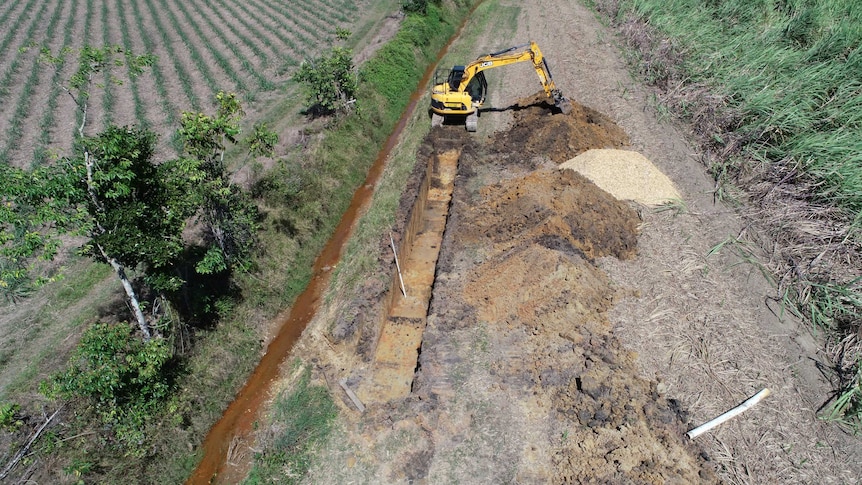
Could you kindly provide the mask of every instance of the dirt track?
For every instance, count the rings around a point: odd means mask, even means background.
[[[567,120],[523,97],[535,89],[535,75],[528,69],[493,73],[491,108],[480,117],[480,134],[469,137],[457,126],[433,132],[420,154],[459,144],[463,149],[412,395],[356,415],[345,398],[338,436],[321,454],[309,483],[705,483],[853,483],[861,474],[858,442],[815,417],[830,387],[816,372],[816,346],[796,321],[777,319],[764,302],[772,290],[753,265],[744,264],[746,252],[718,251],[707,257],[714,245],[746,231],[731,209],[712,203],[712,184],[678,127],[658,121],[647,91],[631,81],[608,32],[579,4],[539,0],[528,7],[500,1],[506,12],[517,12],[517,30],[507,33],[494,24],[477,40],[476,52],[492,51],[511,38],[537,40],[551,63],[559,87],[582,106]],[[578,175],[557,170],[555,165],[589,148],[627,147],[647,155],[676,183],[685,201],[677,210],[661,212],[617,201]],[[348,377],[351,386],[367,378],[376,325],[374,300],[360,303],[363,314],[337,349],[308,342],[299,351],[332,378]],[[682,438],[686,428],[724,412],[764,386],[776,392],[766,403],[692,444]]]

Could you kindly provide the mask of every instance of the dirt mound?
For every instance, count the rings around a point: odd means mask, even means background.
[[[571,101],[572,111],[568,114],[560,113],[554,106],[552,101],[541,91],[530,97],[522,99],[514,106],[513,123],[509,129],[498,133],[493,137],[493,146],[498,153],[519,153],[526,157],[546,156],[556,163],[562,163],[587,150],[595,148],[618,148],[628,145],[629,140],[625,132],[606,116],[592,109]]]
[[[464,236],[470,240],[485,236],[495,243],[505,245],[522,245],[535,241],[550,248],[579,253],[590,259],[611,255],[624,259],[635,254],[637,219],[626,205],[618,201],[579,174],[571,171],[539,170],[524,177],[506,181],[481,189],[482,201],[472,207]]]
[[[682,436],[685,431],[674,404],[658,396],[655,384],[638,378],[633,356],[613,337],[606,315],[615,297],[609,278],[589,261],[608,254],[622,259],[635,254],[637,216],[632,210],[572,171],[540,171],[480,189],[481,200],[466,214],[454,234],[461,237],[465,252],[475,251],[487,255],[477,265],[464,264],[452,277],[464,285],[460,297],[472,308],[477,320],[488,326],[493,354],[512,357],[493,360],[490,373],[507,384],[508,398],[527,403],[528,414],[548,417],[550,434],[560,440],[548,449],[553,475],[543,476],[536,470],[522,470],[523,476],[559,483],[707,483],[716,479],[698,463]],[[455,283],[447,278],[447,286]]]

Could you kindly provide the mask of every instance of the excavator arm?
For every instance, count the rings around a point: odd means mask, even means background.
[[[548,97],[553,98],[556,106],[566,114],[572,109],[570,103],[555,85],[548,65],[536,42],[525,44],[482,56],[466,66],[455,66],[445,73],[445,82],[439,75],[432,90],[431,110],[438,115],[467,115],[467,130],[476,131],[477,110],[484,103],[487,87],[483,71],[522,62],[531,62]]]

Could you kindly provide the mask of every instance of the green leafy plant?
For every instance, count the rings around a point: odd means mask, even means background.
[[[429,3],[435,3],[439,4],[440,3],[433,0],[401,0],[401,6],[402,10],[406,13],[416,13],[425,14]]]
[[[20,412],[20,405],[9,402],[0,402],[0,427],[9,431],[16,431],[23,423],[19,416]]]
[[[336,34],[336,38],[339,40],[347,40],[352,34],[352,32],[348,29],[340,27],[338,27],[335,32]]]
[[[85,482],[83,476],[93,471],[96,465],[90,461],[74,458],[70,464],[63,468],[63,472],[67,475],[70,475],[74,477],[76,485],[83,485]]]
[[[307,94],[307,99],[312,113],[327,114],[348,111],[355,102],[355,97],[358,86],[357,76],[354,70],[352,55],[352,50],[340,47],[332,47],[330,51],[317,58],[304,61],[294,76],[294,80],[304,84]]]
[[[67,369],[42,382],[39,389],[47,396],[68,399],[85,399],[91,404],[104,424],[110,426],[129,454],[142,455],[146,452],[141,446],[144,442],[146,426],[150,418],[160,411],[161,404],[168,398],[173,387],[168,369],[172,356],[170,345],[163,339],[157,337],[145,343],[134,336],[131,326],[125,323],[117,324],[97,323],[85,331]]]

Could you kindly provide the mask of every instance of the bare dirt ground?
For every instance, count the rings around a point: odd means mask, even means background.
[[[493,71],[491,106],[480,118],[480,134],[468,138],[458,126],[447,126],[433,131],[419,155],[453,144],[464,147],[411,397],[356,412],[345,395],[336,435],[319,454],[308,483],[857,483],[862,471],[859,440],[816,418],[818,408],[828,399],[830,386],[820,371],[818,345],[803,326],[770,302],[774,291],[758,270],[755,249],[743,242],[719,244],[747,233],[733,210],[713,201],[713,186],[683,128],[658,119],[649,91],[632,81],[609,32],[579,3],[538,0],[526,6],[501,0],[501,11],[518,13],[514,30],[490,29],[477,39],[476,54],[530,40],[537,40],[551,63],[558,86],[579,105],[571,117],[555,114],[526,96],[535,91],[535,75],[529,68]],[[578,174],[556,169],[558,164],[590,148],[622,147],[643,153],[674,181],[684,202],[662,211],[617,201]],[[344,377],[354,387],[367,375],[382,294],[380,285],[370,281],[353,327],[336,342],[322,336],[333,313],[324,311],[295,351],[331,383]],[[693,443],[684,437],[685,430],[722,413],[765,386],[773,390],[772,398]],[[391,262],[380,245],[385,273]]]

